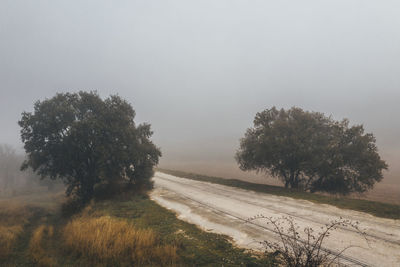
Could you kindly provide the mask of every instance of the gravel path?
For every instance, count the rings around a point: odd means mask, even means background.
[[[308,226],[316,230],[333,220],[340,218],[348,219],[359,222],[360,229],[366,232],[367,243],[365,238],[352,229],[338,229],[324,242],[323,247],[331,252],[340,252],[344,247],[353,246],[342,254],[341,262],[350,266],[400,266],[400,221],[380,218],[360,212],[340,209],[326,204],[317,204],[307,201],[271,195],[210,183],[191,180],[157,172],[154,177],[155,188],[151,194],[151,198],[163,206],[176,212],[180,219],[199,225],[203,230],[230,235],[238,246],[254,249],[262,249],[258,241],[267,240],[277,240],[276,234],[271,226],[266,224],[266,220],[257,220],[247,224],[245,220],[259,214],[276,218],[283,216],[291,216],[301,229]]]

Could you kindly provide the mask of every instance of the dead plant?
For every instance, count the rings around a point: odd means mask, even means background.
[[[262,215],[258,215],[248,219],[248,223],[255,220],[266,220],[267,224],[272,226],[272,230],[278,235],[279,241],[275,242],[267,240],[260,242],[267,251],[273,251],[276,256],[285,266],[294,267],[310,267],[339,265],[342,254],[347,250],[355,246],[347,246],[339,252],[332,251],[323,247],[324,241],[337,229],[342,228],[351,229],[363,236],[368,244],[368,241],[364,232],[359,229],[359,222],[355,222],[342,218],[331,221],[323,226],[317,231],[310,227],[303,228],[304,235],[301,237],[300,233],[301,229],[294,221],[292,217],[288,217],[284,216],[279,218],[267,217]]]

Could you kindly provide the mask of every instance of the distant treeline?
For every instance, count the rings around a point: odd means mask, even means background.
[[[32,170],[21,171],[20,168],[25,158],[25,155],[17,153],[15,149],[11,146],[7,144],[0,144],[0,196],[11,196],[36,191],[39,189],[50,189],[62,187],[61,186],[60,182],[56,182],[49,179],[41,180],[40,177],[33,173]]]

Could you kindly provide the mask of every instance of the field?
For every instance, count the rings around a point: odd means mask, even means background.
[[[177,219],[176,214],[161,206],[152,200],[145,194],[129,193],[103,200],[94,200],[80,211],[74,211],[73,206],[64,205],[68,202],[62,191],[55,193],[43,191],[32,194],[8,198],[0,198],[0,266],[130,266],[134,265],[147,266],[270,266],[277,265],[272,256],[249,251],[235,246],[230,237],[202,230],[193,224]],[[250,190],[312,201],[318,203],[330,204],[342,208],[367,212],[379,217],[400,219],[400,206],[364,200],[345,198],[339,198],[284,189],[283,187],[256,184],[233,179],[226,179],[176,171],[160,170],[163,172],[200,181],[206,181]]]
[[[272,259],[263,255],[255,255],[234,246],[227,236],[205,232],[193,225],[177,219],[175,214],[160,206],[153,201],[145,194],[126,194],[112,199],[93,201],[82,210],[72,215],[62,208],[62,203],[66,201],[62,193],[43,193],[39,196],[33,195],[0,200],[0,266],[130,266],[134,265],[147,266],[209,266],[213,265],[226,266],[258,266],[273,265]]]

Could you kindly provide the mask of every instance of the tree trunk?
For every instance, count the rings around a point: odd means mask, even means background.
[[[282,171],[281,169],[281,174],[284,179],[285,184],[285,188],[288,188],[290,183],[290,181],[289,181],[287,176],[285,172],[286,171]]]
[[[90,177],[86,177],[81,180],[80,197],[82,201],[82,203],[86,203],[90,201],[94,195],[94,178]]]
[[[292,169],[290,172],[290,177],[289,179],[291,188],[297,188],[297,186],[295,182],[295,173]]]

